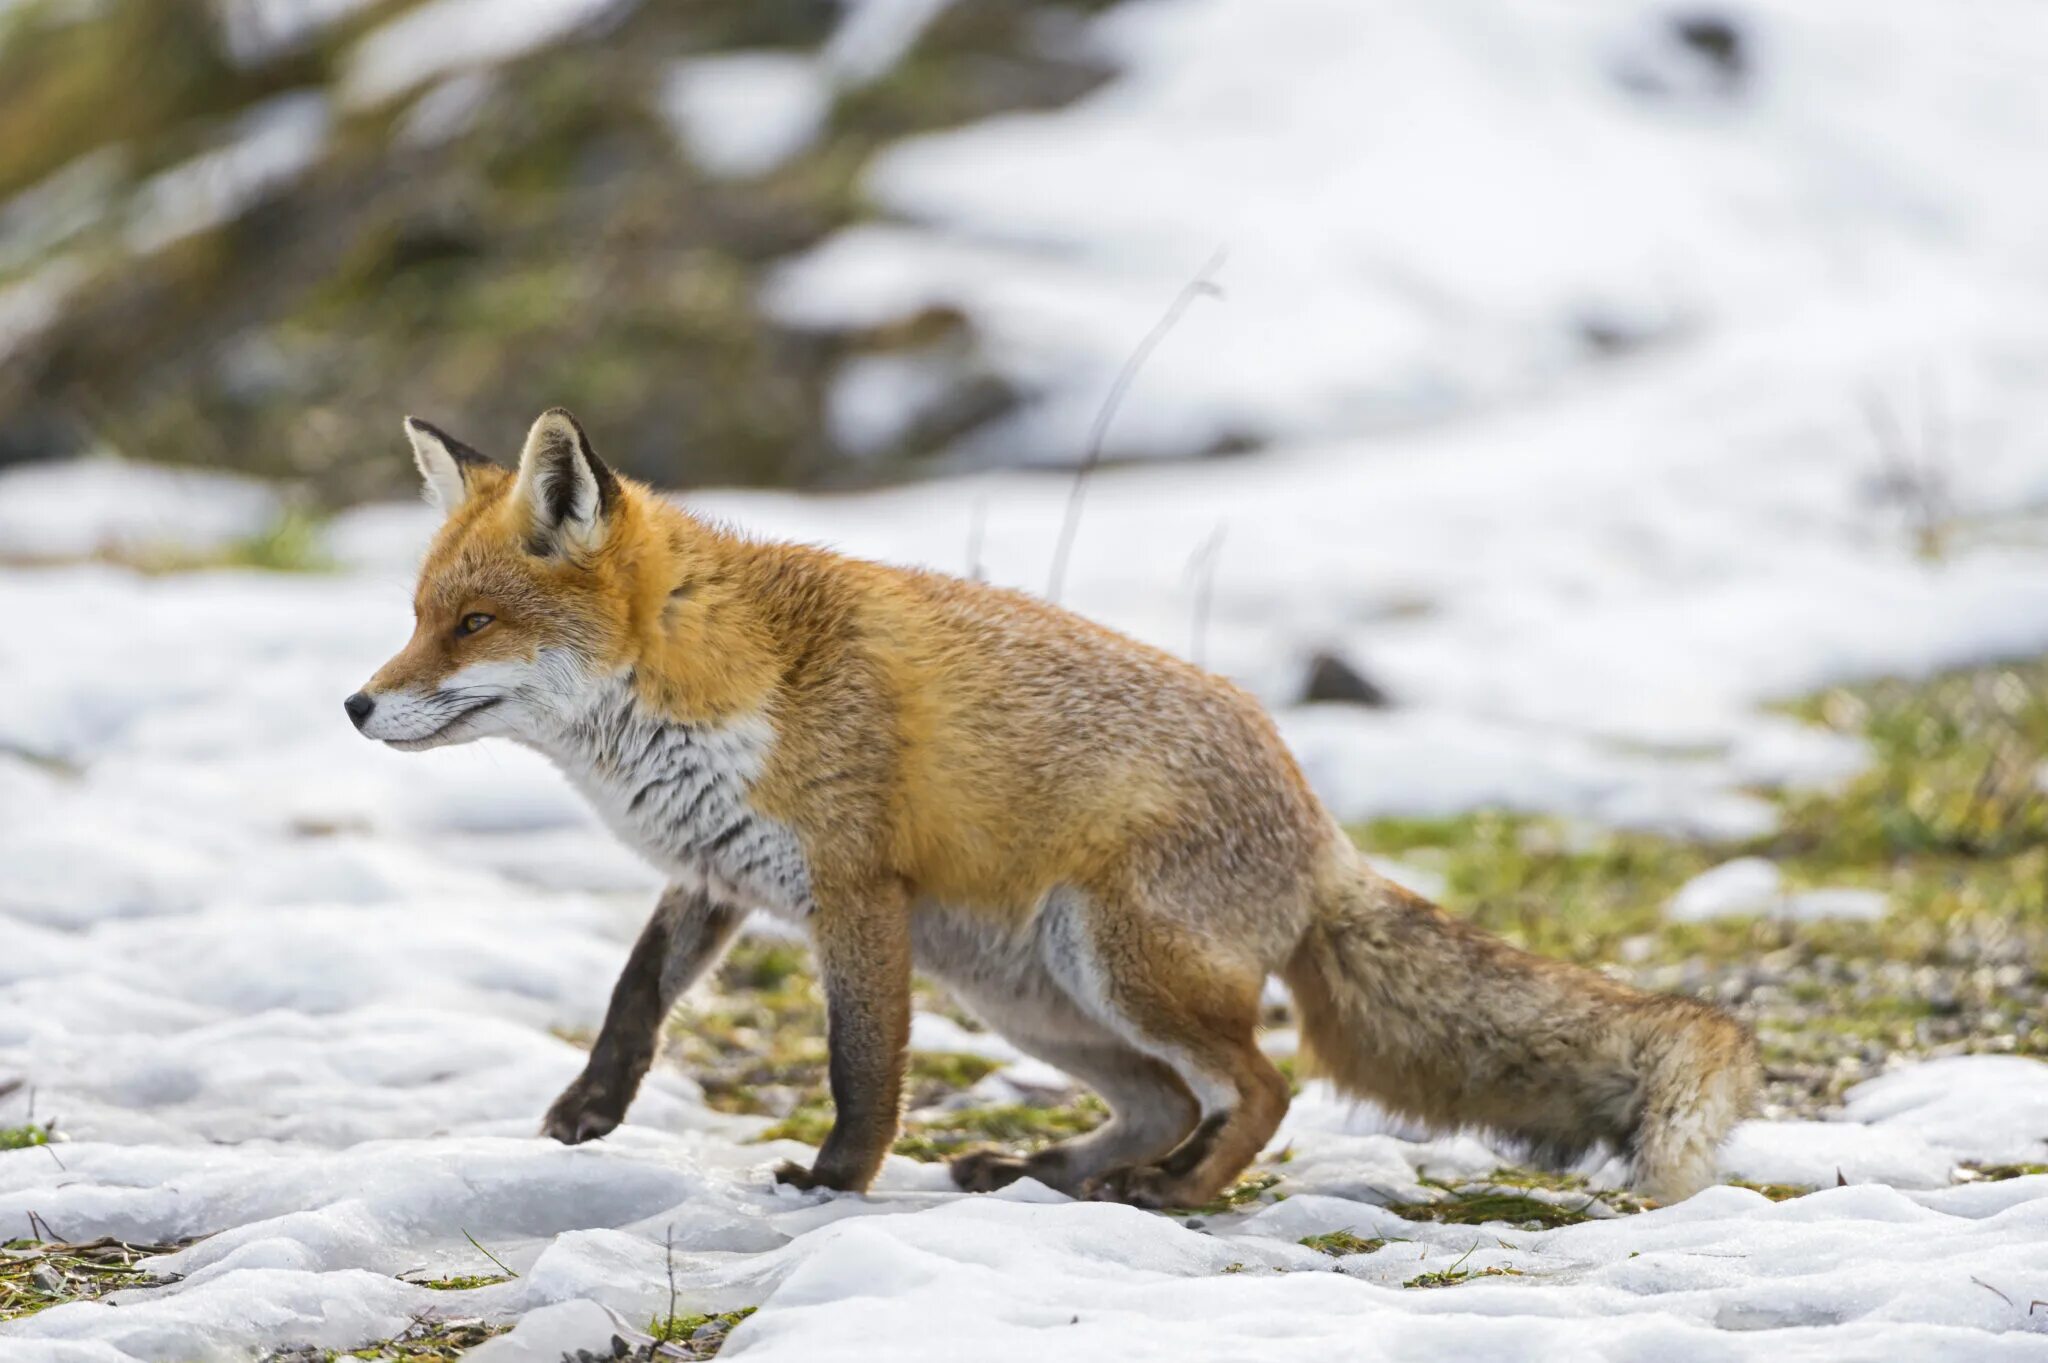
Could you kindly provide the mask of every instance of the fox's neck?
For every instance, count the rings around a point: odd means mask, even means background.
[[[756,580],[754,546],[695,519],[681,509],[649,494],[635,498],[635,514],[641,521],[633,594],[631,685],[639,706],[651,717],[693,724],[720,724],[759,714],[767,707],[781,671],[782,644],[765,617]]]

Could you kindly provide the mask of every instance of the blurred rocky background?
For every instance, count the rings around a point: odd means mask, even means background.
[[[29,0],[0,8],[0,462],[113,448],[132,456],[300,479],[329,504],[410,492],[410,470],[387,458],[397,413],[418,409],[455,429],[510,440],[547,403],[606,413],[609,456],[629,471],[670,485],[843,483],[888,477],[1005,405],[1005,384],[975,370],[960,316],[927,308],[880,328],[795,331],[754,304],[764,268],[866,214],[857,178],[876,148],[905,134],[1075,99],[1107,74],[1076,40],[1088,3],[778,0],[637,4],[616,0]],[[825,378],[846,356],[958,350],[957,382],[914,423],[850,461],[827,420]]]

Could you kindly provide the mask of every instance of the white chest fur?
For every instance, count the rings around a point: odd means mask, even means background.
[[[789,827],[754,810],[747,797],[775,742],[773,727],[759,716],[717,725],[684,724],[644,713],[627,684],[609,684],[595,701],[557,723],[535,742],[585,794],[606,824],[628,845],[681,883],[704,886],[715,899],[798,919],[808,916],[813,906],[808,868],[799,842]]]

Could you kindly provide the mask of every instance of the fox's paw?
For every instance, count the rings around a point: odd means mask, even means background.
[[[991,1192],[1005,1187],[1034,1172],[1029,1161],[993,1150],[976,1150],[959,1155],[950,1161],[949,1170],[956,1185],[966,1192]]]
[[[860,1174],[830,1167],[822,1158],[819,1163],[809,1168],[792,1161],[784,1161],[774,1167],[773,1176],[777,1183],[808,1191],[817,1189],[848,1192],[865,1192],[869,1178]]]
[[[1195,1186],[1185,1176],[1175,1174],[1157,1165],[1133,1165],[1109,1171],[1088,1185],[1084,1194],[1091,1200],[1117,1202],[1148,1210],[1196,1206],[1208,1201],[1212,1191]]]
[[[789,1186],[806,1191],[821,1186],[814,1177],[812,1170],[793,1161],[783,1161],[773,1168],[773,1176],[776,1183]]]
[[[603,1087],[586,1083],[580,1076],[556,1099],[544,1118],[540,1134],[569,1145],[580,1144],[606,1136],[619,1125],[624,1115],[621,1107]]]

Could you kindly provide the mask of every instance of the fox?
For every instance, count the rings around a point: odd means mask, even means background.
[[[1274,1138],[1292,1089],[1257,1042],[1266,980],[1284,980],[1298,1012],[1304,1059],[1340,1091],[1432,1128],[1490,1132],[1553,1165],[1618,1153],[1644,1196],[1674,1201],[1713,1180],[1717,1146],[1754,1102],[1760,1075],[1754,1039],[1732,1016],[1700,1000],[1643,992],[1594,970],[1521,951],[1382,877],[1314,794],[1260,704],[1225,679],[1024,592],[748,536],[700,517],[602,462],[576,418],[558,407],[539,416],[510,469],[421,419],[403,423],[428,498],[443,514],[420,569],[411,638],[344,706],[362,736],[408,752],[503,737],[544,754],[666,884],[617,981],[585,1067],[546,1111],[541,1134],[572,1145],[606,1136],[624,1120],[672,1010],[757,911],[797,926],[810,941],[825,1002],[833,1124],[810,1165],[780,1164],[775,1179],[800,1188],[865,1192],[899,1134],[914,968],[940,981],[989,1028],[1099,1093],[1110,1114],[1096,1129],[1027,1155],[973,1149],[950,1162],[961,1190],[990,1191],[1027,1177],[1061,1193],[1152,1208],[1199,1207],[1232,1183]]]

